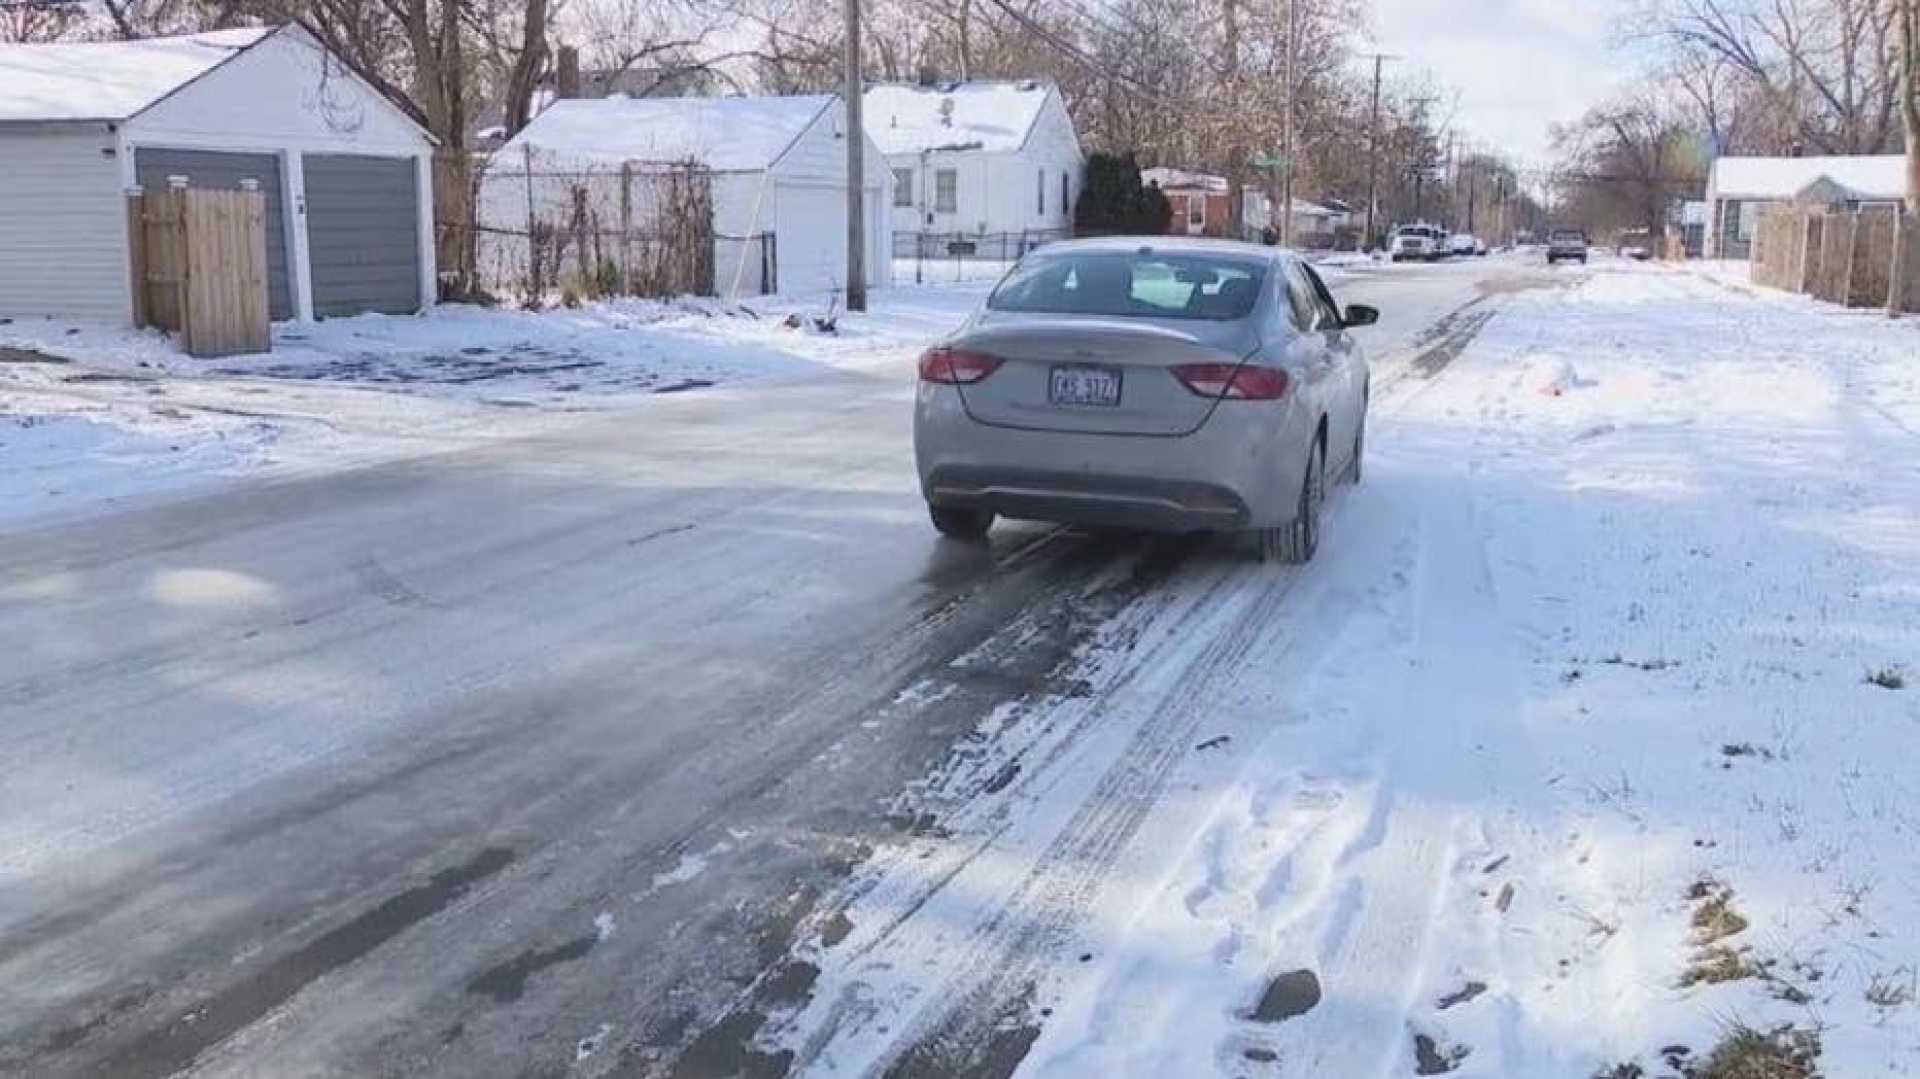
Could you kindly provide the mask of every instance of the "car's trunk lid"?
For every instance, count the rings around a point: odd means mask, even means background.
[[[1194,394],[1172,372],[1176,366],[1199,363],[1236,364],[1259,343],[1243,322],[1224,322],[988,313],[954,344],[998,357],[1003,364],[985,380],[959,387],[967,414],[980,423],[1011,428],[1105,434],[1175,437],[1200,429],[1219,401]],[[1117,377],[1117,401],[1096,404],[1084,398],[1099,395]],[[1062,392],[1081,401],[1061,401]]]

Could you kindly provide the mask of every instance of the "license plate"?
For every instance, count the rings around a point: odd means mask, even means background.
[[[1083,366],[1062,366],[1051,369],[1050,400],[1052,404],[1071,406],[1117,406],[1121,400],[1121,371],[1111,368]]]

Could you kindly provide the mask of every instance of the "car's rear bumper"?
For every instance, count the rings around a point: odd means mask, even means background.
[[[1173,532],[1238,530],[1248,527],[1252,515],[1242,495],[1227,486],[1203,482],[1022,468],[969,465],[936,465],[929,469],[923,488],[929,503],[984,509],[1005,517],[1085,525]]]
[[[982,424],[967,414],[952,388],[921,384],[916,407],[915,448],[922,490],[929,503],[985,509],[1010,518],[1171,532],[1236,530],[1281,525],[1292,519],[1314,429],[1297,402],[1225,402],[1196,432],[1175,438],[1028,430]]]

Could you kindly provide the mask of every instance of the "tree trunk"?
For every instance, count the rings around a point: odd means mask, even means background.
[[[1920,0],[1897,0],[1896,16],[1900,34],[1900,107],[1905,137],[1906,165],[1906,207],[1909,214],[1920,215]]]
[[[531,119],[531,103],[537,80],[547,54],[546,36],[548,9],[547,0],[526,0],[522,46],[508,80],[505,116],[508,137],[517,134]]]

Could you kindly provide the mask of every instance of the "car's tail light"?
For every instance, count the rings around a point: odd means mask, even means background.
[[[1204,363],[1178,366],[1172,369],[1176,377],[1192,392],[1202,397],[1226,399],[1271,400],[1284,397],[1289,389],[1289,378],[1284,370],[1256,365]]]
[[[955,385],[977,383],[993,373],[1003,362],[1000,358],[969,350],[942,346],[926,350],[919,359],[919,378],[925,381]]]

